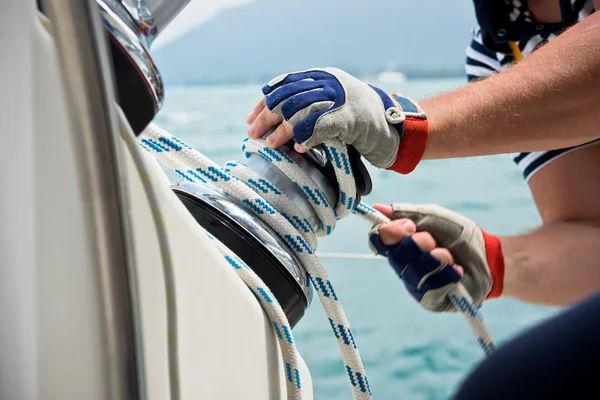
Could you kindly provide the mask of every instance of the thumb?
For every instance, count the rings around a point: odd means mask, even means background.
[[[393,219],[407,218],[413,220],[418,226],[427,216],[439,214],[439,211],[443,208],[435,205],[424,205],[404,203],[395,203],[391,205]]]
[[[446,247],[450,246],[465,232],[471,232],[477,228],[476,224],[468,218],[438,205],[431,204],[423,205],[418,205],[397,203],[392,205],[394,219],[403,218],[408,218],[414,221],[417,227],[417,231],[427,231],[433,236],[441,247]]]
[[[373,204],[373,208],[378,211],[380,212],[387,217],[391,219],[393,211],[392,207],[393,206],[376,203],[377,204]]]

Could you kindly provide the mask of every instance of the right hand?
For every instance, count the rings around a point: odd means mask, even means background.
[[[376,167],[390,169],[406,174],[413,170],[423,155],[428,134],[426,115],[415,102],[398,94],[389,95],[380,89],[367,84],[339,69],[325,68],[281,75],[270,82],[263,89],[265,97],[248,116],[247,121],[250,125],[247,136],[254,139],[261,137],[273,128],[278,127],[267,139],[267,143],[272,149],[281,146],[293,137],[297,143],[296,150],[303,152],[332,138],[337,138],[354,148]]]
[[[405,284],[411,295],[427,309],[438,312],[457,311],[446,295],[461,281],[479,308],[486,298],[500,297],[502,290],[504,275],[504,261],[499,238],[485,232],[469,219],[461,215],[436,205],[393,204],[392,206],[377,205],[373,207],[393,220],[390,224],[375,226],[370,233],[370,244],[375,252],[388,257],[389,262]]]

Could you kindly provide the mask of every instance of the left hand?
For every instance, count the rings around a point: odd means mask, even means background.
[[[499,238],[485,232],[468,218],[439,206],[433,205],[414,205],[397,203],[391,206],[377,205],[373,207],[393,220],[388,224],[374,226],[370,234],[370,244],[377,253],[385,256],[404,283],[410,294],[426,308],[435,312],[456,311],[455,307],[446,296],[461,281],[477,306],[481,306],[485,299],[499,297],[502,292],[504,273],[504,259]]]

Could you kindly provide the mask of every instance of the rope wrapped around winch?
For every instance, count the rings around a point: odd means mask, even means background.
[[[306,196],[319,218],[319,226],[313,226],[287,196],[273,184],[241,163],[229,161],[223,168],[202,154],[156,125],[152,124],[137,138],[140,145],[152,154],[159,162],[185,180],[191,182],[209,182],[220,187],[223,191],[243,204],[277,233],[294,252],[305,268],[322,304],[337,341],[343,362],[350,381],[354,399],[371,399],[371,393],[363,364],[354,338],[343,309],[326,272],[314,253],[317,243],[317,237],[332,234],[337,221],[353,213],[359,215],[371,224],[390,223],[389,218],[363,203],[356,204],[356,185],[345,144],[338,140],[332,140],[322,145],[328,158],[332,163],[339,186],[339,197],[334,209],[322,191],[294,160],[281,150],[268,148],[264,139],[253,140],[245,139],[242,145],[242,151],[246,159],[256,153],[274,165],[293,182]],[[255,295],[272,323],[283,355],[288,399],[302,399],[301,379],[297,363],[298,359],[291,328],[281,307],[267,286],[245,263],[225,246],[209,235],[228,262]],[[478,309],[463,286],[459,283],[449,295],[450,299],[463,314],[476,338],[486,354],[493,350],[494,342],[482,319]]]

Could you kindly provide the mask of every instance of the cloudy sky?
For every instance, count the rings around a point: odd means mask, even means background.
[[[156,49],[179,36],[189,30],[215,17],[220,12],[227,8],[239,6],[254,0],[191,0],[187,7],[176,18],[155,41],[152,47]]]

